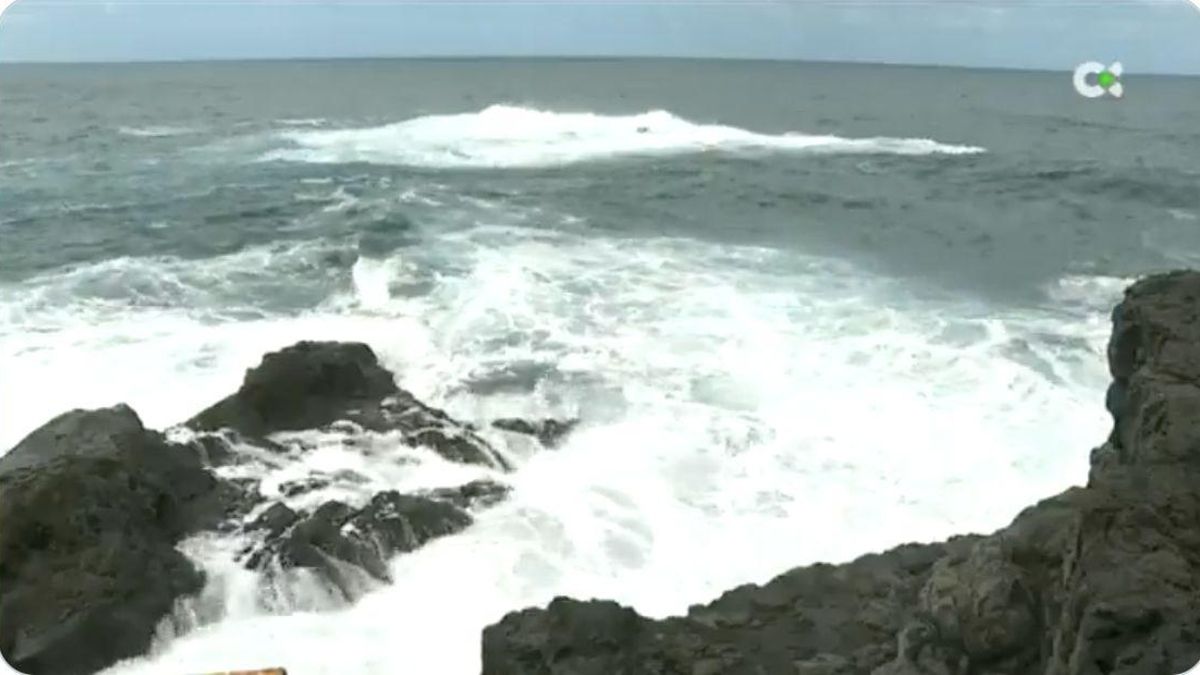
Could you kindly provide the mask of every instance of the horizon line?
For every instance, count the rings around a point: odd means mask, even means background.
[[[106,66],[214,64],[249,63],[349,62],[354,61],[689,61],[768,63],[933,68],[1015,72],[1054,73],[1071,72],[1071,68],[1058,69],[1030,66],[977,65],[948,63],[801,58],[741,56],[687,56],[683,55],[547,54],[540,55],[488,54],[469,55],[465,54],[422,54],[417,55],[275,56],[244,57],[240,56],[222,57],[112,60],[0,60],[0,66]],[[1137,71],[1139,75],[1175,77],[1198,77],[1200,73],[1185,72]]]

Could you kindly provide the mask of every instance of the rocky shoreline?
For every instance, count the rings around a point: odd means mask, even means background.
[[[312,451],[302,440],[267,438],[279,432],[315,430],[390,434],[399,442],[363,451],[397,452],[396,446],[428,449],[449,462],[486,467],[500,476],[512,469],[508,460],[471,427],[421,402],[395,384],[395,378],[364,344],[303,342],[265,356],[259,365],[248,371],[239,390],[183,423],[191,439],[180,443],[146,427],[129,406],[66,412],[31,433],[0,459],[0,650],[14,668],[29,674],[68,675],[91,673],[148,651],[160,623],[169,617],[179,600],[199,594],[206,575],[177,548],[185,537],[208,531],[239,535],[249,543],[238,558],[245,567],[259,571],[267,594],[274,579],[301,571],[316,576],[346,603],[390,578],[387,559],[463,529],[473,523],[472,513],[504,500],[509,488],[498,480],[484,479],[410,495],[383,489],[359,506],[332,499],[306,510],[295,510],[285,501],[335,484],[365,481],[351,472],[311,476],[266,490],[258,479],[227,476],[222,470],[255,461],[286,461]],[[574,421],[501,420],[499,428],[548,442],[569,432]]]
[[[1131,286],[1114,311],[1108,358],[1113,379],[1106,401],[1115,423],[1108,441],[1093,452],[1087,486],[1071,488],[1024,510],[1009,526],[988,536],[960,536],[943,543],[903,546],[837,566],[821,564],[793,569],[763,585],[744,585],[705,605],[692,606],[686,615],[655,622],[612,602],[556,599],[546,608],[510,613],[483,635],[484,675],[860,675],[1163,675],[1183,673],[1200,661],[1200,273],[1180,272],[1146,278]]]
[[[1161,675],[1182,673],[1200,660],[1200,414],[1200,273],[1182,272],[1150,277],[1133,285],[1115,311],[1108,357],[1113,379],[1106,401],[1116,423],[1107,442],[1092,453],[1088,482],[1027,508],[1007,527],[988,536],[968,535],[933,544],[912,544],[836,566],[823,564],[794,569],[761,586],[744,585],[682,616],[657,621],[611,602],[557,598],[546,608],[515,611],[484,631],[482,645],[484,675],[851,675]],[[389,577],[388,559],[470,526],[475,513],[503,500],[509,491],[502,478],[514,465],[477,430],[406,393],[364,344],[303,342],[265,356],[234,393],[183,423],[184,439],[148,429],[129,406],[64,413],[36,430],[0,458],[0,652],[18,670],[32,674],[83,675],[145,652],[179,601],[201,592],[206,575],[177,548],[185,538],[207,531],[235,533],[249,542],[238,561],[268,578],[300,571],[319,577],[347,603]],[[361,505],[330,498],[309,508],[293,508],[286,499],[362,479],[351,472],[311,476],[272,487],[227,472],[245,462],[302,455],[310,449],[287,433],[306,429],[394,434],[399,446],[425,449],[452,463],[486,468],[494,477],[412,494],[382,489]],[[573,430],[576,421],[503,419],[493,425],[549,449]]]

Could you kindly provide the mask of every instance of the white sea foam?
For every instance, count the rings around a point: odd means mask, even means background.
[[[337,243],[318,242],[293,244],[278,243],[204,261],[173,258],[119,258],[50,273],[11,285],[0,285],[0,431],[0,448],[5,450],[42,422],[70,407],[101,407],[124,401],[133,404],[149,425],[164,426],[179,422],[235,387],[247,359],[257,359],[256,351],[295,341],[303,331],[354,340],[347,324],[331,324],[309,314],[278,314],[265,309],[264,298],[289,294],[321,293],[320,287],[341,273],[324,265],[325,256],[347,254]],[[187,382],[193,393],[182,394],[168,382]]]
[[[280,125],[298,127],[318,127],[326,125],[329,122],[323,118],[284,118],[275,121]]]
[[[191,127],[181,126],[156,125],[138,127],[128,126],[122,126],[118,128],[118,133],[128,136],[150,138],[167,137],[187,135],[197,133],[197,129]]]
[[[1046,288],[1048,297],[1056,303],[1063,305],[1090,307],[1100,313],[1112,308],[1115,303],[1120,301],[1125,289],[1136,281],[1136,277],[1123,277],[1098,275],[1068,274]]]
[[[881,137],[856,139],[795,133],[764,134],[724,125],[695,123],[662,110],[630,115],[605,115],[583,112],[555,112],[495,104],[476,113],[425,116],[374,128],[285,132],[280,135],[293,146],[268,152],[263,159],[324,163],[362,162],[436,168],[447,167],[533,167],[562,165],[592,160],[643,155],[667,155],[709,152],[791,152],[843,154],[954,155],[981,153],[982,147],[945,144],[930,139]]]
[[[517,227],[476,227],[444,234],[384,259],[359,259],[341,290],[311,311],[280,313],[215,311],[202,292],[173,294],[175,304],[133,303],[87,291],[88,268],[38,279],[42,302],[18,301],[10,288],[0,295],[1,444],[61,409],[129,401],[155,426],[176,422],[232,390],[262,353],[302,338],[367,340],[415,394],[463,419],[482,421],[502,416],[581,416],[585,423],[558,451],[534,453],[508,445],[519,469],[504,478],[515,488],[509,501],[482,513],[474,526],[393,561],[395,582],[330,615],[337,601],[312,577],[282,580],[270,612],[256,602],[256,579],[230,562],[239,542],[202,536],[184,547],[211,575],[203,597],[183,605],[151,656],[114,667],[113,673],[204,672],[285,664],[293,673],[478,673],[480,629],[509,611],[564,595],[614,598],[655,616],[678,611],[739,583],[765,580],[790,566],[818,560],[839,561],[891,544],[1001,526],[1026,504],[1085,478],[1088,452],[1110,424],[1102,407],[1107,311],[1118,283],[1075,278],[1060,284],[1070,296],[1044,308],[1006,309],[957,298],[920,299],[903,284],[841,262],[768,249],[664,238],[614,239]],[[312,472],[354,471],[367,479],[363,486],[338,485],[323,494],[360,502],[383,485],[408,490],[456,484],[487,473],[399,447],[393,438],[337,432],[302,437],[313,449],[297,462],[263,462],[238,469],[264,479],[265,490]],[[245,268],[300,279],[307,271],[288,262],[306,254],[291,247],[263,249],[209,261],[127,260],[119,266],[149,270],[187,286],[209,287],[200,270],[243,284]],[[481,394],[473,383],[518,371],[516,390]],[[439,272],[427,294],[394,293],[431,265]]]
[[[479,673],[479,630],[508,611],[560,595],[612,597],[653,615],[672,613],[745,581],[761,581],[800,562],[841,560],[895,543],[999,526],[1024,505],[1084,478],[1087,451],[1107,430],[1103,409],[1105,316],[1082,302],[1066,315],[1060,310],[1000,311],[968,301],[916,301],[903,286],[844,264],[766,250],[668,239],[605,240],[507,227],[477,227],[428,242],[426,254],[455,260],[430,294],[408,298],[388,292],[416,263],[396,257],[356,263],[352,286],[307,315],[210,323],[149,310],[129,309],[122,330],[69,325],[15,380],[72,383],[70,390],[53,389],[54,406],[96,405],[96,394],[130,400],[159,425],[177,419],[235,387],[242,371],[268,349],[304,337],[368,340],[413,392],[470,420],[514,415],[581,414],[587,424],[555,453],[517,454],[511,500],[481,514],[473,528],[394,561],[395,581],[333,616],[324,611],[338,604],[314,579],[296,578],[282,584],[274,615],[254,604],[253,578],[230,562],[234,544],[204,537],[185,546],[215,579],[199,601],[182,606],[175,621],[192,632],[160,643],[155,654],[113,669],[122,675],[283,665],[296,673],[425,673]],[[365,486],[324,492],[353,502],[386,484],[408,490],[456,484],[480,474],[418,453],[399,463],[387,452],[372,454],[334,434],[307,437],[314,448],[301,463],[255,468],[266,488],[313,471],[353,470],[369,478]],[[525,393],[478,395],[468,383],[518,364],[542,364]],[[1010,345],[1023,339],[1054,367],[1054,378],[1010,355]],[[1108,301],[1116,283],[1067,280],[1068,292]],[[158,400],[180,401],[169,415]],[[5,368],[15,362],[8,336]]]

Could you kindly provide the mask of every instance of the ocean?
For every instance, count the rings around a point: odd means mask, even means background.
[[[1111,309],[1125,285],[1141,274],[1200,263],[1200,79],[1126,74],[1123,100],[1084,100],[1064,73],[779,62],[512,59],[251,62],[115,65],[0,65],[0,449],[64,410],[129,403],[151,427],[169,429],[233,390],[264,353],[306,338],[370,343],[406,390],[462,419],[577,417],[583,422],[560,449],[537,451],[494,438],[516,464],[509,501],[479,514],[474,526],[393,561],[395,582],[345,607],[318,584],[282,589],[271,608],[258,603],[257,578],[234,562],[238,540],[209,534],[183,544],[210,578],[203,596],[180,607],[149,655],[111,668],[120,675],[284,666],[294,673],[478,673],[480,630],[507,612],[563,596],[613,598],[653,617],[677,613],[740,583],[761,582],[791,567],[1005,525],[1023,506],[1086,480],[1088,452],[1107,435],[1105,348]],[[235,468],[274,484],[312,472],[353,469],[369,483],[312,495],[362,503],[376,490],[452,486],[491,472],[436,460],[399,463],[364,454],[343,435],[312,433],[314,451],[295,463]]]

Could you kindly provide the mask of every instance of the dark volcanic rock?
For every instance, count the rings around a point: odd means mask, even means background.
[[[195,439],[192,444],[205,466],[218,467],[235,462],[235,454],[232,448],[232,444],[226,439],[213,435],[203,435]]]
[[[536,675],[559,673],[578,675],[607,675],[619,673],[649,673],[647,666],[669,659],[669,655],[655,653],[660,651],[654,640],[653,622],[639,616],[632,610],[607,601],[580,602],[557,597],[545,611],[529,609],[508,615],[501,624],[487,628],[483,636],[484,672]],[[701,638],[689,636],[692,648],[703,648]],[[673,626],[679,620],[668,620],[666,624]],[[658,672],[677,672],[660,668]]]
[[[190,443],[207,467],[220,467],[254,460],[263,461],[264,457],[278,456],[279,459],[285,457],[290,453],[288,448],[264,437],[247,438],[232,429],[224,429],[218,432],[208,432],[197,435]],[[252,445],[268,453],[245,456],[235,445]]]
[[[375,496],[369,504],[348,521],[354,537],[372,543],[386,556],[396,553],[410,552],[434,539],[463,530],[473,522],[472,518],[462,510],[450,504],[418,496],[400,494],[394,491],[388,491]]]
[[[473,481],[455,488],[440,488],[429,492],[428,496],[433,499],[448,502],[461,509],[478,508],[485,508],[496,504],[505,499],[511,490],[509,486],[485,479]]]
[[[507,468],[500,456],[467,427],[400,390],[364,344],[302,343],[265,357],[259,367],[248,372],[239,391],[196,416],[187,424],[202,433],[186,445],[169,444],[160,433],[147,430],[129,407],[66,413],[45,424],[0,458],[0,649],[7,661],[26,673],[86,674],[147,651],[157,624],[168,615],[179,597],[200,591],[204,576],[175,548],[183,537],[204,530],[242,530],[264,541],[246,551],[255,566],[274,559],[280,567],[308,567],[330,579],[352,598],[360,577],[387,579],[387,558],[464,528],[472,522],[464,508],[492,504],[505,496],[505,488],[484,481],[425,497],[383,492],[360,510],[332,501],[309,514],[298,514],[280,502],[272,505],[246,526],[242,523],[264,501],[257,479],[220,479],[206,469],[249,461],[272,463],[303,451],[265,438],[276,431],[344,426],[399,434],[405,444],[429,447],[450,460]],[[283,488],[292,495],[336,483],[361,483],[367,479],[352,472],[339,472]]]
[[[248,371],[241,387],[237,392],[195,416],[188,424],[194,428],[209,431],[230,428],[251,436],[262,436],[276,431],[320,428],[349,415],[356,409],[376,405],[382,399],[399,391],[390,372],[380,366],[374,353],[363,343],[301,342],[290,347],[265,355],[259,366]]]
[[[575,427],[578,423],[578,419],[564,420],[547,419],[535,422],[517,418],[507,418],[493,421],[492,426],[502,430],[535,437],[545,448],[552,448],[558,445]]]
[[[1116,310],[1108,354],[1113,380],[1105,402],[1116,422],[1108,443],[1094,451],[1088,483],[1027,508],[1007,527],[989,536],[958,537],[944,544],[904,546],[839,566],[817,565],[792,570],[762,586],[748,585],[729,592],[708,605],[693,607],[686,616],[653,622],[613,603],[557,599],[546,608],[513,612],[483,632],[484,675],[533,675],[606,673],[704,675],[1165,675],[1182,673],[1200,661],[1200,273],[1175,273],[1148,278],[1132,286]]]
[[[386,565],[381,555],[366,542],[354,536],[343,533],[343,525],[356,513],[351,507],[341,502],[333,501],[324,504],[309,516],[300,521],[285,535],[279,540],[276,555],[282,568],[302,567],[316,570],[339,587],[348,598],[353,598],[356,594],[352,573],[346,569],[345,564],[363,571],[380,580],[387,579]]]
[[[370,480],[361,474],[352,470],[342,469],[332,473],[316,472],[302,478],[281,482],[278,489],[280,494],[285,497],[292,497],[327,488],[334,485],[350,486],[365,484]]]
[[[400,431],[406,445],[429,447],[451,461],[511,468],[483,439],[442,411],[425,405],[396,385],[392,374],[380,365],[374,352],[364,343],[302,342],[265,356],[259,366],[248,371],[238,391],[195,416],[186,425],[203,432],[229,428],[255,440],[275,432],[326,428],[338,421],[348,421],[366,430],[379,432]]]
[[[190,449],[166,443],[159,434],[145,429],[136,414],[125,405],[108,409],[66,412],[32,433],[0,460],[0,649],[8,662],[23,672],[62,675],[92,672],[147,650],[156,625],[171,609],[176,598],[200,590],[203,577],[174,546],[184,534],[216,525],[224,515],[220,485],[202,466],[199,457]]]
[[[316,490],[324,489],[332,484],[332,479],[327,476],[321,475],[314,475],[303,478],[284,482],[279,485],[279,491],[282,496],[287,497],[292,497],[307,493]]]
[[[360,594],[362,575],[381,581],[389,581],[387,561],[392,555],[413,551],[433,539],[460,531],[472,523],[472,518],[463,510],[447,502],[389,491],[378,494],[361,510],[336,501],[327,502],[309,515],[301,517],[283,504],[273,504],[249,528],[266,530],[267,538],[263,546],[252,553],[246,563],[251,567],[263,567],[273,560],[281,569],[300,568],[312,569],[336,586],[348,600]]]
[[[284,503],[274,503],[251,523],[247,526],[247,530],[264,530],[268,537],[277,537],[299,520],[299,515]]]
[[[215,527],[218,531],[227,532],[236,530],[245,517],[257,506],[265,500],[259,489],[260,480],[252,478],[217,479],[217,501],[220,505],[222,515]]]

